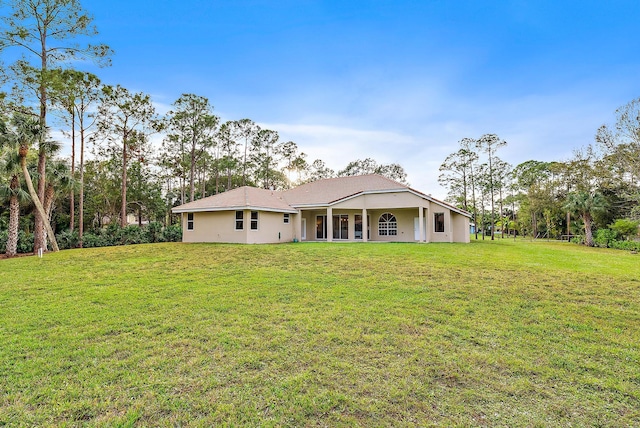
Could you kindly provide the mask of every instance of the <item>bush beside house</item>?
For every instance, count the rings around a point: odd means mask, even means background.
[[[105,228],[92,231],[83,234],[83,247],[87,248],[162,242],[179,242],[183,239],[180,225],[172,225],[165,227],[160,223],[153,222],[145,226],[130,225],[123,228],[116,223],[111,224]],[[78,248],[79,244],[78,232],[66,230],[56,235],[56,238],[60,249]],[[33,253],[33,235],[19,230],[17,253]],[[0,255],[6,251],[7,231],[0,231]]]

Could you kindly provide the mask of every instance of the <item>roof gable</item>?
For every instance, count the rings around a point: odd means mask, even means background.
[[[320,180],[304,184],[289,190],[283,192],[284,199],[290,204],[294,206],[299,205],[326,205],[363,192],[393,190],[403,190],[408,189],[408,186],[377,174],[370,174],[368,175],[340,177]]]

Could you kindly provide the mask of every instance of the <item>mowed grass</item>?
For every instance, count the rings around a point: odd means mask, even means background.
[[[293,244],[252,246],[193,244],[160,244],[78,250],[0,261],[0,425],[17,426],[512,426],[640,426],[640,255],[557,243],[504,241],[455,244]]]

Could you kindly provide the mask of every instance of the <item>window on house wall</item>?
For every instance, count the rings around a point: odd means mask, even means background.
[[[434,231],[437,232],[444,232],[445,228],[444,213],[434,213]]]
[[[389,213],[384,213],[379,217],[378,230],[380,236],[393,236],[397,235],[397,222],[396,218],[393,214]]]
[[[235,230],[243,230],[244,228],[244,212],[242,211],[236,211],[235,218]]]
[[[316,216],[316,239],[325,239],[326,237],[327,229],[327,225],[326,216]]]
[[[348,215],[344,214],[339,215],[333,215],[333,239],[348,239]]]
[[[290,214],[288,213],[284,213],[283,218],[284,225],[285,224],[289,224],[290,220]]]
[[[362,239],[363,237],[363,223],[362,221],[363,219],[362,215],[356,214],[354,217],[354,234],[355,234],[354,238],[357,239]],[[369,228],[370,230],[370,222],[368,214],[367,217],[367,239],[370,239]]]
[[[256,211],[251,211],[251,222],[250,226],[251,230],[258,230],[258,212]]]
[[[194,213],[188,213],[187,216],[187,230],[194,230]]]

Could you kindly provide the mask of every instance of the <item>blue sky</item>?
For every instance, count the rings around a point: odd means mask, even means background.
[[[457,149],[459,139],[495,132],[509,143],[499,156],[514,165],[527,160],[563,160],[571,156],[572,150],[592,142],[598,125],[613,122],[615,109],[640,96],[640,37],[636,34],[640,13],[639,1],[482,1],[408,0],[368,1],[246,0],[120,1],[85,0],[81,4],[94,15],[100,35],[94,40],[109,44],[115,51],[111,68],[94,70],[104,81],[151,94],[159,109],[164,110],[184,92],[207,96],[223,120],[250,118],[262,126],[278,131],[282,141],[294,140],[311,161],[319,157],[336,170],[357,158],[372,157],[381,163],[398,162],[406,169],[411,186],[441,198],[447,193],[437,184],[438,168],[446,156]]]

